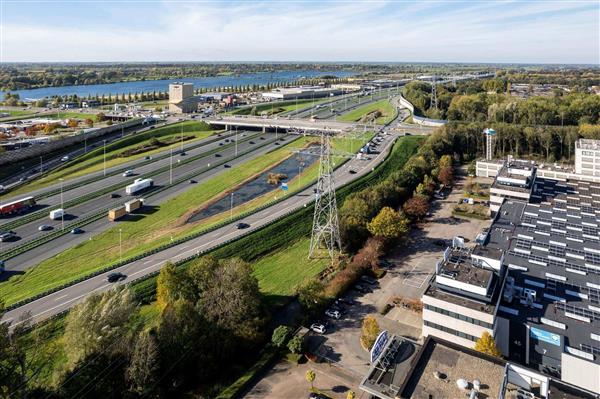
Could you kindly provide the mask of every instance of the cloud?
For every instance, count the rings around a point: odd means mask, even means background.
[[[211,2],[171,1],[130,3],[125,12],[119,13],[119,3],[106,3],[111,17],[108,21],[95,20],[91,14],[61,18],[56,16],[49,21],[31,23],[26,15],[5,11],[3,18],[2,53],[4,61],[298,61],[416,61],[505,62],[600,63],[600,15],[598,2],[526,2],[508,1],[486,2],[432,1],[424,2],[381,1],[316,1]],[[41,4],[37,9],[43,14],[45,5]]]

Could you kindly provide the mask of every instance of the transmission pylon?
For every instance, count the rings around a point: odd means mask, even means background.
[[[314,258],[316,250],[322,246],[326,248],[333,262],[335,249],[341,249],[341,243],[339,229],[339,223],[337,205],[333,175],[334,170],[331,153],[331,133],[327,132],[321,132],[319,175],[316,187],[315,200],[315,207],[312,230],[309,254],[309,258]]]
[[[432,88],[431,95],[431,101],[430,108],[438,109],[437,99],[436,82],[436,77],[434,76],[431,84]]]

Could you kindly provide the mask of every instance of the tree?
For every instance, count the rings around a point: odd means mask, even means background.
[[[324,287],[323,283],[316,279],[312,279],[299,287],[297,291],[298,299],[303,308],[309,313],[315,313],[321,311],[327,303],[327,299],[324,293]]]
[[[280,325],[273,332],[271,342],[278,348],[283,348],[286,343],[288,337],[291,331],[289,327],[288,326]]]
[[[104,113],[100,112],[101,113],[96,114],[96,120],[97,122],[101,122],[105,120],[106,120],[106,115]],[[109,100],[110,102],[110,99]]]
[[[86,118],[84,122],[87,126],[91,128],[92,126],[93,128],[94,123],[92,119],[88,118]]]
[[[306,376],[305,374],[306,379],[311,385],[311,390],[314,390],[314,381],[316,377],[316,375],[314,371],[309,369],[309,370],[306,371]]]
[[[409,216],[415,218],[420,219],[426,215],[429,209],[429,203],[427,198],[423,195],[416,194],[406,202],[403,207],[404,212]]]
[[[494,338],[486,331],[484,331],[481,337],[477,340],[475,344],[474,349],[480,352],[496,357],[501,357],[502,355],[498,349],[495,342]]]
[[[92,294],[83,302],[72,308],[67,317],[63,339],[67,357],[70,365],[74,365],[81,360],[95,353],[102,352],[114,353],[126,351],[128,347],[127,336],[129,329],[127,325],[135,307],[130,290],[126,288],[116,288],[100,294]]]
[[[257,279],[253,275],[251,266],[237,257],[221,263],[207,281],[205,290],[200,294],[199,305],[200,312],[209,322],[213,323],[218,327],[230,333],[235,337],[254,341],[260,338],[264,321],[264,317],[260,293]]]
[[[367,227],[370,233],[377,237],[388,239],[396,238],[407,233],[409,228],[409,220],[401,213],[396,211],[389,207],[383,207],[376,217],[369,222]]]
[[[100,352],[98,353],[90,354],[80,359],[75,363],[73,368],[63,375],[59,383],[59,397],[70,398],[91,398],[95,399],[112,398],[120,398],[124,397],[123,393],[126,392],[125,381],[125,366],[127,359],[121,354],[111,354]]]
[[[453,182],[454,177],[453,172],[453,170],[451,166],[440,167],[438,174],[438,180],[443,184],[446,186],[451,186]]]
[[[74,128],[78,127],[79,123],[76,119],[69,119],[68,124],[67,122],[68,127],[73,128]]]
[[[302,337],[298,336],[294,336],[288,343],[287,346],[290,352],[294,354],[299,354],[303,352],[304,345],[304,341]]]
[[[381,331],[377,321],[374,316],[369,316],[365,317],[363,321],[361,332],[360,340],[362,345],[368,350],[370,350]]]
[[[157,295],[157,306],[162,312],[168,305],[173,303],[180,298],[185,297],[188,289],[186,279],[173,263],[167,262],[160,270],[157,280],[156,297]]]
[[[127,379],[130,386],[130,390],[141,395],[148,393],[148,389],[152,387],[156,380],[159,367],[159,354],[158,345],[154,334],[147,331],[141,331],[137,337],[129,365],[127,369]]]

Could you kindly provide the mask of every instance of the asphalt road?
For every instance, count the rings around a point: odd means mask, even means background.
[[[5,314],[2,321],[11,322],[15,325],[27,321],[38,322],[52,316],[69,309],[91,293],[104,291],[118,284],[126,284],[158,271],[166,260],[174,262],[211,249],[220,244],[248,234],[314,201],[313,186],[302,192],[292,196],[287,199],[244,219],[243,222],[250,224],[250,229],[238,230],[236,227],[237,221],[199,237],[115,269],[111,272],[120,272],[127,275],[127,279],[120,283],[106,283],[107,273],[99,275],[49,295],[10,311]],[[334,172],[336,187],[344,185],[371,171],[382,162],[397,136],[388,133],[378,148],[379,153],[360,160],[355,158],[349,161],[345,165]],[[348,173],[351,168],[356,174]]]
[[[238,154],[246,151],[250,152],[235,159],[235,146],[227,148],[219,152],[220,157],[211,154],[173,169],[173,180],[185,175],[199,173],[193,179],[200,183],[227,170],[223,165],[207,166],[213,164],[226,162],[229,166],[235,166],[279,147],[274,142],[274,134],[248,133],[238,132],[247,136],[239,137]],[[100,232],[114,225],[106,216],[82,227],[84,233],[75,235],[69,233],[65,234],[5,261],[7,273],[23,271],[83,241],[91,239]],[[80,219],[94,214],[100,209],[108,207],[112,208],[118,206],[131,199],[140,197],[145,199],[145,206],[158,206],[167,200],[182,193],[192,187],[187,179],[180,183],[174,185],[165,190],[152,195],[152,191],[141,193],[137,196],[129,196],[125,194],[124,186],[119,190],[112,191],[122,197],[115,199],[110,199],[108,195],[102,195],[84,203],[68,209],[68,215],[65,222],[65,231],[71,231],[70,223],[75,223]],[[35,238],[52,232],[40,232],[37,227],[43,223],[53,226],[53,229],[61,229],[62,220],[52,221],[47,218],[42,221],[38,220],[14,229],[24,239],[10,243],[3,243],[4,250],[17,246]],[[156,188],[170,186],[170,174],[168,170],[152,177]],[[222,140],[189,152],[186,157],[200,154],[220,147]],[[173,165],[177,165],[177,160],[186,158],[173,156]],[[279,134],[280,139],[285,138]]]

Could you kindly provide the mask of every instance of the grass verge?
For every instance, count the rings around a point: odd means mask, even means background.
[[[397,110],[389,101],[384,99],[357,108],[341,115],[337,120],[339,121],[352,122],[356,122],[370,114],[378,113],[380,115],[376,118],[375,122],[380,125],[385,125],[397,116]]]

